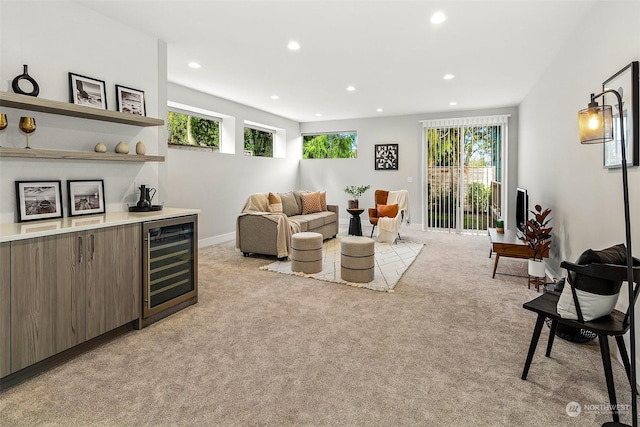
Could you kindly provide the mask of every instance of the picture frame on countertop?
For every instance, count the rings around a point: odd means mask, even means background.
[[[69,212],[69,216],[73,217],[76,216],[98,214],[105,213],[104,182],[100,179],[92,180],[68,180],[67,183]]]
[[[69,72],[69,86],[70,102],[74,104],[79,105],[106,110],[107,108],[106,86],[104,81],[99,79],[84,76]]]
[[[622,112],[619,111],[617,97],[608,93],[604,95],[603,105],[612,105],[614,140],[603,143],[603,168],[622,168],[622,157],[618,122],[622,115],[626,151],[627,167],[640,166],[640,127],[639,112],[640,108],[639,79],[639,61],[634,61],[605,81],[602,86],[603,90],[610,89],[616,90],[622,96]]]
[[[399,154],[399,148],[398,144],[375,144],[374,150],[375,166],[375,170],[398,170]]]
[[[39,181],[15,181],[16,196],[17,216],[18,222],[23,222],[47,219],[63,218],[63,211],[61,191],[61,181],[57,180],[41,180]]]
[[[145,92],[140,90],[127,87],[120,85],[115,85],[116,93],[117,111],[125,113],[143,116],[146,116]]]

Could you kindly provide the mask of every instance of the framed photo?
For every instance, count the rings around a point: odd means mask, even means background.
[[[63,210],[61,196],[61,181],[50,180],[52,181],[15,181],[16,190],[17,212],[18,222],[23,222],[35,220],[58,218],[63,218]]]
[[[613,117],[614,121],[613,126],[614,140],[604,143],[603,162],[605,168],[616,168],[621,167],[622,161],[619,125],[621,119],[625,141],[627,166],[640,166],[640,154],[639,85],[639,62],[635,60],[603,83],[603,91],[607,89],[613,89],[620,93],[622,100],[622,112],[619,111],[617,97],[612,94],[604,94],[604,105],[612,105]]]
[[[73,73],[69,73],[69,84],[70,102],[74,104],[107,110],[107,104],[105,82],[101,80],[79,75]]]
[[[104,185],[103,180],[67,180],[69,208],[69,216],[75,216],[95,214],[105,213],[104,190]]]
[[[120,85],[116,85],[116,93],[117,111],[125,113],[133,114],[142,116],[146,116],[145,97],[144,91],[139,90],[126,87]]]
[[[398,166],[399,150],[398,144],[376,144],[374,148],[375,158],[375,170],[398,170]]]

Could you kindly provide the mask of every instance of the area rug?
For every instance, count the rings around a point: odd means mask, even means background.
[[[277,261],[265,266],[259,267],[263,270],[316,279],[322,281],[338,283],[346,285],[380,291],[392,292],[399,280],[407,269],[413,262],[422,249],[423,244],[399,239],[395,244],[375,242],[375,273],[373,282],[363,283],[348,282],[341,279],[340,262],[340,246],[341,236],[325,241],[323,245],[323,267],[321,272],[313,274],[307,274],[291,271],[291,260]]]

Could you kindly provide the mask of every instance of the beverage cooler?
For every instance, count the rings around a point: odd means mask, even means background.
[[[145,222],[143,228],[143,305],[141,326],[144,327],[171,314],[197,302],[198,283],[197,276],[197,215]]]

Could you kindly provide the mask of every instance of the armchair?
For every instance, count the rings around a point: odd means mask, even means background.
[[[394,241],[396,234],[400,239],[399,230],[401,223],[405,220],[409,223],[408,190],[391,191],[383,190],[376,190],[374,195],[376,207],[368,209],[369,221],[373,226],[371,234],[372,239],[376,226],[379,226],[379,240],[384,241]]]

